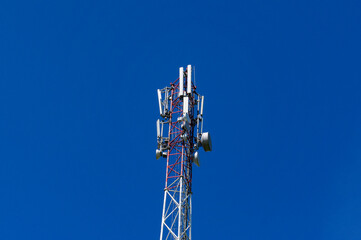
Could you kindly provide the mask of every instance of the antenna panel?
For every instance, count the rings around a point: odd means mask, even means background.
[[[183,100],[183,115],[188,114],[188,109],[189,101],[188,97],[184,97]]]
[[[164,108],[165,112],[168,112],[169,98],[169,89],[167,88],[165,88],[165,95]]]
[[[183,67],[180,67],[179,70],[179,96],[183,96],[184,84],[183,86],[184,82],[184,72]]]
[[[161,135],[159,136],[163,137],[163,136],[164,122],[163,124],[163,121],[161,125],[161,129],[160,133]]]
[[[187,68],[187,93],[191,93],[191,85],[192,73],[192,69],[191,65],[188,65]]]
[[[158,94],[158,99],[159,107],[160,115],[163,115],[162,102],[161,90],[159,89],[157,90]]]
[[[159,118],[156,122],[157,128],[157,137],[159,138],[161,136],[160,133],[160,122]]]
[[[201,99],[201,108],[200,113],[202,117],[203,114],[203,108],[204,100],[204,96],[202,96]]]

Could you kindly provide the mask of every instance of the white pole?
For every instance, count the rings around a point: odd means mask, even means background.
[[[162,240],[163,236],[163,230],[164,224],[165,218],[164,220],[165,215],[164,217],[165,212],[166,196],[167,192],[166,191],[168,190],[165,190],[164,193],[164,201],[163,205],[162,218],[161,227],[160,240]]]

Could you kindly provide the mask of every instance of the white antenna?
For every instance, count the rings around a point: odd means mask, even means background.
[[[163,132],[164,126],[164,122],[160,122],[162,123],[161,127],[161,131],[160,134],[162,135],[160,135],[163,139]]]
[[[191,85],[192,87],[191,82],[192,69],[191,65],[188,65],[187,68],[187,93],[191,93]]]
[[[163,115],[162,105],[162,101],[161,90],[159,89],[157,90],[158,94],[158,98],[159,106],[160,115]]]
[[[183,88],[184,78],[183,80],[184,72],[183,67],[180,67],[179,70],[179,96],[182,96],[183,94],[184,86]]]
[[[189,102],[188,104],[189,100],[187,95],[186,97],[183,98],[183,115],[188,114],[188,108]]]
[[[201,108],[200,113],[202,117],[203,114],[203,108],[204,100],[204,96],[202,96],[201,99]]]
[[[161,136],[160,131],[160,122],[159,118],[156,122],[157,128],[157,137],[159,138]]]
[[[169,97],[169,89],[167,88],[165,88],[165,102],[164,106],[166,114],[168,111]]]

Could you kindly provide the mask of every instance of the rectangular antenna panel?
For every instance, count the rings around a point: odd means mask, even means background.
[[[183,115],[187,113],[188,115],[188,99],[189,101],[188,97],[184,97],[183,100]]]
[[[161,136],[160,133],[160,120],[158,119],[156,123],[157,127],[157,137],[159,138]]]
[[[204,100],[204,96],[202,96],[201,99],[201,108],[200,113],[202,117],[203,114],[203,108]]]
[[[159,106],[160,115],[164,114],[163,113],[162,106],[162,101],[161,90],[159,89],[157,90],[158,94],[158,98]]]
[[[184,84],[183,86],[184,82],[184,78],[183,80],[184,72],[183,67],[182,67],[180,68],[179,69],[179,96],[183,96]]]
[[[191,93],[191,87],[192,89],[191,85],[191,81],[192,77],[191,78],[192,73],[192,69],[191,65],[188,65],[187,68],[187,93]]]
[[[166,113],[168,111],[169,97],[169,89],[167,88],[165,88],[165,98],[164,109]]]
[[[160,136],[163,137],[163,135],[164,123],[162,121],[161,125],[161,129]]]

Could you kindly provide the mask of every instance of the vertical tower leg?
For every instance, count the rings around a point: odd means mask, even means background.
[[[164,221],[165,221],[164,217],[166,202],[167,192],[165,191],[167,191],[165,188],[164,193],[164,198],[163,205],[162,218],[161,227],[160,240],[164,239],[163,238],[163,231]]]

